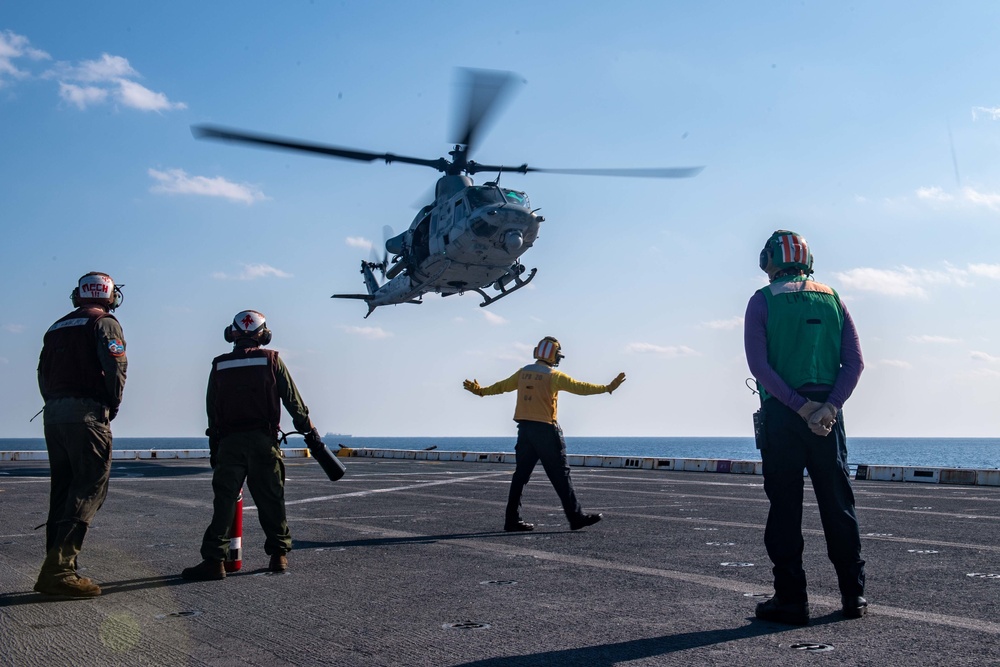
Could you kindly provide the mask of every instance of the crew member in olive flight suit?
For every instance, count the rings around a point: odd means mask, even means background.
[[[90,579],[77,576],[77,558],[90,523],[106,498],[110,473],[112,446],[110,423],[117,415],[122,399],[127,369],[124,336],[118,320],[111,314],[122,302],[122,291],[106,273],[92,272],[82,276],[70,296],[75,310],[54,323],[45,334],[37,372],[38,385],[44,401],[44,432],[49,460],[51,481],[50,502],[46,525],[46,555],[34,588],[39,593],[83,598],[101,595],[101,588]]]
[[[270,559],[268,569],[273,572],[284,572],[288,566],[286,554],[293,548],[286,517],[284,499],[285,471],[277,436],[282,403],[291,416],[295,430],[304,433],[307,446],[323,446],[320,437],[309,417],[309,413],[287,369],[276,351],[263,349],[272,339],[264,315],[256,311],[247,310],[239,312],[224,332],[225,340],[234,344],[234,351],[214,358],[207,393],[208,430],[211,465],[213,469],[214,510],[211,522],[205,532],[201,548],[202,563],[182,570],[182,578],[193,580],[219,580],[225,577],[224,561],[228,553],[230,532],[239,495],[246,481],[257,508],[259,521],[266,537],[264,548]]]
[[[577,530],[601,521],[602,514],[587,514],[583,512],[572,485],[562,429],[557,422],[557,395],[560,390],[579,395],[611,393],[625,381],[625,374],[621,373],[607,385],[592,384],[578,381],[554,368],[563,358],[560,344],[554,337],[544,337],[532,351],[536,362],[520,369],[506,379],[482,388],[476,380],[465,380],[463,385],[465,389],[479,396],[495,395],[517,390],[517,398],[514,419],[518,424],[518,439],[515,447],[516,465],[509,492],[504,530],[510,532],[533,530],[534,525],[523,521],[520,514],[521,495],[539,459],[561,501],[572,530]]]

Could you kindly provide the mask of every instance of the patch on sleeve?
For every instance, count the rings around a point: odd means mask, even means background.
[[[108,348],[109,352],[112,357],[121,357],[125,355],[125,343],[121,340],[116,338],[108,340]]]

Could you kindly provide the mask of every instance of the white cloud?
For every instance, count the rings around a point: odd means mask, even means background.
[[[60,97],[83,110],[111,99],[126,107],[144,111],[162,111],[188,108],[184,102],[171,102],[164,93],[154,91],[136,82],[142,76],[131,66],[126,58],[105,53],[97,60],[87,60],[75,65],[67,63],[57,63],[44,77],[59,80]]]
[[[919,187],[915,192],[916,199],[935,205],[967,206],[969,205],[988,208],[994,211],[1000,211],[1000,193],[983,191],[970,186],[962,187],[958,193],[949,192],[938,186]],[[885,199],[886,203],[891,206],[905,203],[905,199]]]
[[[508,320],[499,315],[487,310],[483,310],[482,313],[487,322],[493,325],[504,325],[508,323]]]
[[[150,192],[165,194],[189,194],[215,197],[219,197],[248,204],[268,199],[258,187],[247,184],[237,184],[220,177],[211,178],[202,176],[191,176],[181,169],[170,169],[166,171],[161,171],[150,168],[147,173],[158,183],[150,188]]]
[[[689,347],[681,345],[677,346],[665,346],[641,342],[635,342],[627,344],[624,351],[628,353],[645,354],[655,354],[672,358],[679,357],[696,356],[700,353]]]
[[[66,83],[60,81],[59,86],[59,95],[64,100],[83,110],[90,106],[96,105],[104,102],[108,95],[108,91],[101,88],[90,86],[84,87]]]
[[[942,188],[935,186],[933,187],[926,187],[918,188],[916,192],[917,198],[920,199],[943,202],[952,201],[954,196],[945,192]]]
[[[885,366],[903,369],[907,369],[907,370],[912,368],[912,364],[906,361],[900,360],[888,359],[877,361],[874,365],[881,366]]]
[[[963,342],[961,339],[952,338],[950,337],[930,335],[914,335],[906,337],[909,341],[918,343],[937,344],[955,344]]]
[[[871,292],[894,297],[911,297],[924,298],[928,295],[925,287],[940,285],[951,285],[968,288],[971,284],[966,277],[968,272],[951,266],[944,270],[916,269],[905,266],[899,269],[879,269],[863,267],[835,273],[836,278],[844,287],[859,291]]]
[[[118,89],[115,97],[126,106],[144,111],[158,111],[187,108],[187,104],[180,102],[176,103],[170,102],[164,94],[152,91],[137,83],[121,78],[117,81]]]
[[[1000,264],[970,264],[968,267],[968,271],[972,274],[998,280],[1000,280]]]
[[[366,250],[370,250],[374,247],[373,242],[362,237],[352,237],[346,237],[345,241],[348,246]]]
[[[56,67],[62,77],[83,82],[114,82],[123,78],[139,78],[139,73],[135,71],[124,57],[114,56],[104,53],[99,60],[82,61],[77,67],[62,62]]]
[[[996,193],[992,193],[980,192],[970,187],[963,187],[962,193],[966,201],[981,206],[985,206],[994,211],[1000,211],[1000,194]]]
[[[970,356],[974,359],[990,363],[1000,363],[1000,356],[991,355],[985,352],[977,351],[971,351]]]
[[[20,58],[27,58],[31,60],[42,60],[51,58],[46,52],[31,47],[28,39],[9,30],[0,31],[0,88],[3,88],[9,79],[22,79],[28,76],[27,72],[17,67],[13,61]]]
[[[1000,107],[986,107],[978,106],[976,107],[972,107],[972,117],[974,121],[978,119],[979,115],[987,116],[992,120],[1000,120]]]
[[[715,320],[702,323],[701,327],[717,330],[732,330],[741,328],[744,323],[744,316],[736,316],[726,320]]]
[[[266,264],[244,264],[243,270],[240,274],[232,276],[222,272],[215,272],[212,277],[221,280],[241,280],[246,281],[269,277],[286,278],[291,278],[293,275]]]
[[[1,327],[5,331],[16,334],[22,332],[26,329],[25,325],[17,324],[6,324]]]
[[[373,327],[367,326],[363,327],[357,326],[340,325],[339,328],[349,334],[359,336],[373,340],[379,340],[388,338],[392,336],[391,332],[387,332],[380,327]]]

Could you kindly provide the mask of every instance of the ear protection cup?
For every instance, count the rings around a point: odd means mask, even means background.
[[[258,342],[262,346],[266,346],[271,342],[272,338],[272,332],[265,326],[259,333],[257,337]]]
[[[231,324],[224,329],[224,338],[227,343],[232,343],[236,340],[233,335],[233,329]]]
[[[78,288],[74,288],[71,292],[71,297],[70,295],[72,305],[76,308],[80,307],[81,304],[79,298],[79,293]]]
[[[766,271],[769,258],[771,253],[766,245],[760,252],[759,261],[759,266],[762,271]]]

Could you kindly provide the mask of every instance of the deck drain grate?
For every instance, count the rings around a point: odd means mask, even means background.
[[[805,642],[797,642],[789,645],[790,649],[809,652],[826,652],[833,651],[834,647],[831,645],[823,643]]]
[[[155,618],[159,619],[176,618],[185,618],[198,616],[202,614],[202,612],[197,610],[188,610],[186,611],[179,611],[156,615]]]
[[[996,579],[1000,579],[1000,574],[994,573],[975,573],[969,573],[965,576],[973,578]]]
[[[706,542],[705,544],[709,546],[735,546],[735,542]]]
[[[870,532],[872,533],[868,533],[864,534],[865,536],[876,537],[889,537],[894,535],[892,533],[888,533]]]
[[[278,572],[266,571],[254,573],[252,576],[258,577],[263,576],[285,576],[290,574],[290,572],[286,570],[287,571]]]
[[[474,630],[487,629],[491,627],[488,623],[477,621],[466,620],[462,621],[443,623],[442,628],[447,629]]]
[[[484,585],[507,586],[515,585],[518,583],[513,580],[487,580],[480,582],[480,585]]]
[[[907,553],[920,554],[936,554],[940,552],[937,550],[933,550],[909,549]]]
[[[749,592],[742,595],[745,597],[753,598],[770,599],[773,595],[769,593],[753,593]]]
[[[719,564],[724,567],[753,567],[755,563],[747,562],[723,562]]]
[[[718,529],[719,528],[709,527],[695,527],[694,530],[701,531],[717,531]]]

